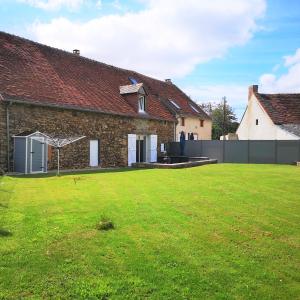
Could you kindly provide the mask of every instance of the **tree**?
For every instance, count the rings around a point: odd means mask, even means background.
[[[208,102],[200,105],[203,110],[211,116],[212,120],[212,139],[216,139],[219,140],[221,135],[236,132],[239,124],[237,121],[237,118],[234,112],[232,107],[227,103],[224,96],[223,102],[218,103]]]

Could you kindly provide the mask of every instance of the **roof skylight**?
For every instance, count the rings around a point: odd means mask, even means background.
[[[180,106],[173,100],[168,100],[178,109],[180,109]]]
[[[192,105],[190,105],[190,106],[195,112],[200,113],[199,110]]]
[[[136,79],[132,77],[129,77],[130,82],[133,84],[137,84],[138,83]]]

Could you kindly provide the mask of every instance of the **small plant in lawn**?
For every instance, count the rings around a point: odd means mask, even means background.
[[[99,230],[105,231],[110,230],[115,228],[115,227],[112,221],[108,218],[104,216],[103,215],[98,223],[97,222],[96,228]]]
[[[12,236],[12,233],[9,231],[5,229],[0,228],[0,237],[7,237]]]

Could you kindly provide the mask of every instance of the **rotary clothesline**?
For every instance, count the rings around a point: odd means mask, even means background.
[[[84,136],[70,137],[61,137],[53,136],[53,137],[47,134],[46,134],[38,132],[33,136],[31,138],[40,142],[42,142],[52,146],[57,149],[57,175],[59,175],[60,171],[60,149],[65,146],[75,142],[84,138],[86,137]]]

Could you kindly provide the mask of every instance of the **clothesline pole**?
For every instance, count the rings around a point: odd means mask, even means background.
[[[57,151],[57,176],[61,175],[60,174],[60,149],[58,146]]]

